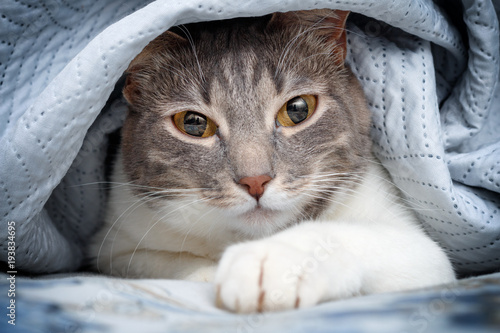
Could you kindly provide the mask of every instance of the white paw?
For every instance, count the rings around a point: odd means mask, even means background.
[[[224,254],[219,265],[215,279],[218,306],[233,311],[243,313],[286,310],[311,306],[328,299],[334,298],[339,295],[332,295],[332,291],[338,288],[332,288],[331,284],[340,281],[332,281],[328,260],[323,256],[318,259],[311,252],[277,240],[268,239],[231,246]]]

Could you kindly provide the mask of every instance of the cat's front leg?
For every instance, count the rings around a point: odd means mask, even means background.
[[[371,293],[409,289],[447,282],[454,280],[454,275],[449,261],[440,248],[419,230],[405,227],[400,230],[385,226],[363,226],[346,223],[329,223],[311,222],[297,226],[266,239],[235,245],[229,248],[223,256],[216,274],[217,301],[219,306],[237,312],[255,312],[283,310],[310,306],[324,301]]]

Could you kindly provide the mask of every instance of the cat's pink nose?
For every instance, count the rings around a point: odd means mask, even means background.
[[[248,193],[254,197],[258,200],[263,194],[265,190],[265,185],[273,179],[270,176],[266,175],[258,175],[260,176],[244,177],[239,180],[240,184],[247,187]]]

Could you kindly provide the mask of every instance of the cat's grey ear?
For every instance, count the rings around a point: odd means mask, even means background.
[[[347,18],[350,12],[346,11],[326,9],[319,9],[315,10],[300,11],[280,13],[274,13],[268,25],[271,29],[275,26],[301,26],[304,33],[308,31],[323,39],[328,43],[334,43],[339,65],[343,65],[346,55],[346,37],[345,26]]]
[[[123,91],[123,95],[130,104],[134,104],[140,96],[141,92],[140,86],[141,74],[144,69],[151,68],[157,56],[166,50],[170,49],[183,44],[188,43],[187,39],[169,30],[160,35],[148,44],[130,63],[126,71],[127,76]]]

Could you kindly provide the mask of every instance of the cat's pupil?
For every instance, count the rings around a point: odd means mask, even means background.
[[[188,111],[184,117],[184,129],[186,133],[194,136],[201,137],[205,133],[207,126],[207,118],[203,115],[192,111]]]
[[[293,123],[297,124],[303,121],[307,118],[309,112],[308,111],[308,105],[306,101],[301,97],[300,96],[294,98],[289,101],[288,101],[286,109],[287,113],[289,117],[293,122]]]

